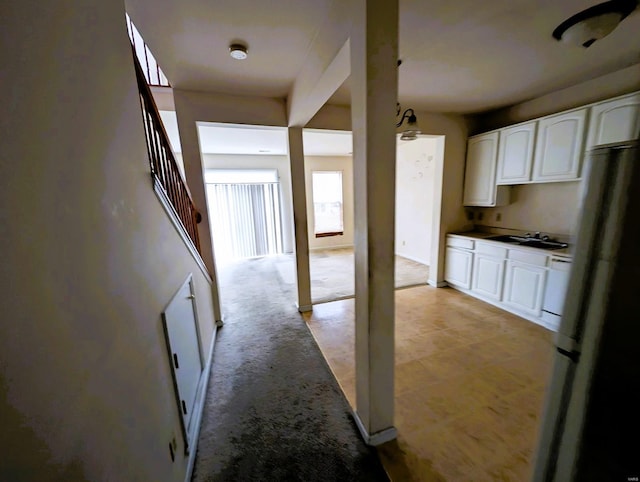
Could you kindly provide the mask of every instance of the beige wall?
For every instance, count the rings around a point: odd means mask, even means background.
[[[305,156],[305,169],[307,212],[309,240],[309,249],[315,249],[324,248],[347,247],[353,246],[354,226],[354,206],[353,183],[353,162],[352,157],[312,156]],[[342,179],[343,183],[343,220],[344,234],[339,236],[316,238],[314,232],[314,217],[312,183],[312,171],[317,170],[342,171],[343,175]]]
[[[445,237],[448,232],[470,229],[472,225],[467,219],[462,205],[464,169],[465,165],[466,141],[468,132],[466,119],[462,115],[416,112],[418,122],[423,134],[429,135],[444,136],[437,140],[435,157],[438,161],[435,166],[434,180],[433,227],[431,246],[430,273],[429,283],[433,285],[444,281],[444,273]]]
[[[533,232],[537,231],[566,236],[575,235],[579,207],[580,181],[564,182],[521,185],[512,187],[511,203],[507,206],[492,208],[475,208],[476,225],[488,226],[514,229]],[[477,213],[483,213],[483,219],[479,221]],[[497,221],[497,214],[501,214],[501,221]]]
[[[293,219],[293,212],[291,188],[291,176],[289,160],[287,156],[265,155],[235,155],[203,154],[203,162],[205,169],[209,168],[226,169],[277,169],[280,181],[283,239],[283,249],[285,253],[292,253],[294,246]]]
[[[414,141],[397,143],[396,170],[396,183],[395,250],[398,255],[429,265],[431,257],[431,246],[433,230],[433,217],[434,187],[436,166],[443,159],[436,159],[438,144],[437,138],[422,137]]]
[[[351,112],[350,107],[344,106],[330,105],[326,104],[321,108],[305,127],[307,128],[326,129],[340,130],[347,131],[351,131]]]
[[[3,73],[2,86],[6,96],[0,127],[7,135],[0,146],[0,267],[0,304],[2,308],[0,346],[0,480],[184,480],[186,461],[160,313],[190,272],[194,274],[203,347],[206,356],[213,332],[212,297],[208,283],[184,245],[152,190],[140,108],[122,3],[69,0],[63,3],[22,0],[4,8],[0,22],[5,42],[0,42]],[[175,435],[179,444],[175,463],[170,462],[169,442]]]
[[[473,132],[478,133],[543,116],[628,93],[640,90],[640,62],[621,70],[583,82],[574,86],[559,90],[519,104],[485,114],[472,117]]]

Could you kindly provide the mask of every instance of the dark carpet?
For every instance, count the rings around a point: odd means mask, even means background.
[[[263,258],[232,264],[221,272],[221,295],[226,324],[218,332],[193,477],[197,481],[389,481],[375,450],[365,445],[353,420],[349,406],[304,321],[295,308],[295,286],[278,274],[274,258]]]

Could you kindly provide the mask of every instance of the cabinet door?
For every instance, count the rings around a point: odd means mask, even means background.
[[[546,269],[539,267],[529,265],[515,261],[509,261],[507,267],[504,302],[508,305],[534,316],[539,317],[541,312],[546,276]]]
[[[495,205],[496,197],[496,188],[495,182],[498,140],[498,132],[495,132],[468,139],[464,192],[464,205],[469,206],[491,206]]]
[[[471,279],[473,255],[472,251],[466,251],[453,248],[446,248],[445,269],[445,280],[451,284],[466,289],[470,289],[471,285]]]
[[[574,180],[579,177],[580,162],[582,157],[585,125],[587,109],[581,109],[562,114],[547,117],[539,120],[538,136],[535,148],[534,175],[532,180],[540,182]]]
[[[597,104],[592,107],[589,124],[589,132],[587,144],[587,150],[598,145],[627,141],[637,138],[640,134],[640,92],[632,95],[617,99]]]
[[[498,161],[497,184],[512,184],[525,183],[531,181],[531,170],[533,162],[533,153],[537,121],[504,129],[500,132]]]
[[[504,260],[476,253],[473,267],[472,286],[472,291],[476,292],[481,295],[495,300],[500,301],[502,296],[502,290],[504,275]]]

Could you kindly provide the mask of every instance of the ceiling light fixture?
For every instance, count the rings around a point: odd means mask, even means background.
[[[559,41],[588,48],[595,42],[611,33],[617,27],[621,21],[637,8],[638,4],[637,0],[612,0],[594,6],[580,12],[561,23],[553,32],[552,36]]]
[[[247,46],[237,43],[233,43],[229,47],[230,56],[234,59],[239,60],[245,60],[248,56],[248,50]]]

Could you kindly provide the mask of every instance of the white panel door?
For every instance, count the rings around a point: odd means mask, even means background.
[[[445,267],[445,280],[451,284],[466,289],[470,289],[471,285],[471,279],[473,255],[472,251],[467,251],[451,248],[446,248]]]
[[[186,445],[190,439],[192,415],[195,403],[196,394],[203,368],[194,303],[191,277],[188,278],[171,301],[162,315],[173,374],[179,410],[182,419]]]
[[[491,206],[495,205],[496,199],[496,187],[495,183],[498,141],[498,131],[487,134],[473,137],[468,140],[464,187],[464,205],[469,206]]]
[[[501,301],[504,276],[504,268],[505,260],[492,257],[476,253],[474,261],[472,277],[472,290],[482,296],[493,299],[497,301]]]
[[[636,93],[631,95],[605,102],[600,103],[592,106],[589,124],[589,132],[587,144],[587,150],[598,145],[627,141],[637,138],[640,134],[640,93]]]
[[[539,317],[541,313],[546,276],[547,269],[530,265],[514,261],[508,261],[507,268],[504,303],[534,316]]]
[[[525,183],[531,181],[531,172],[533,161],[533,157],[535,137],[537,122],[532,122],[504,129],[500,132],[498,162],[497,173],[497,184],[502,184],[507,185],[512,184]]]
[[[585,126],[587,109],[583,108],[566,113],[543,118],[539,122],[538,135],[535,148],[534,173],[533,180],[539,182],[545,182],[574,180],[579,177],[580,163],[582,157]]]

